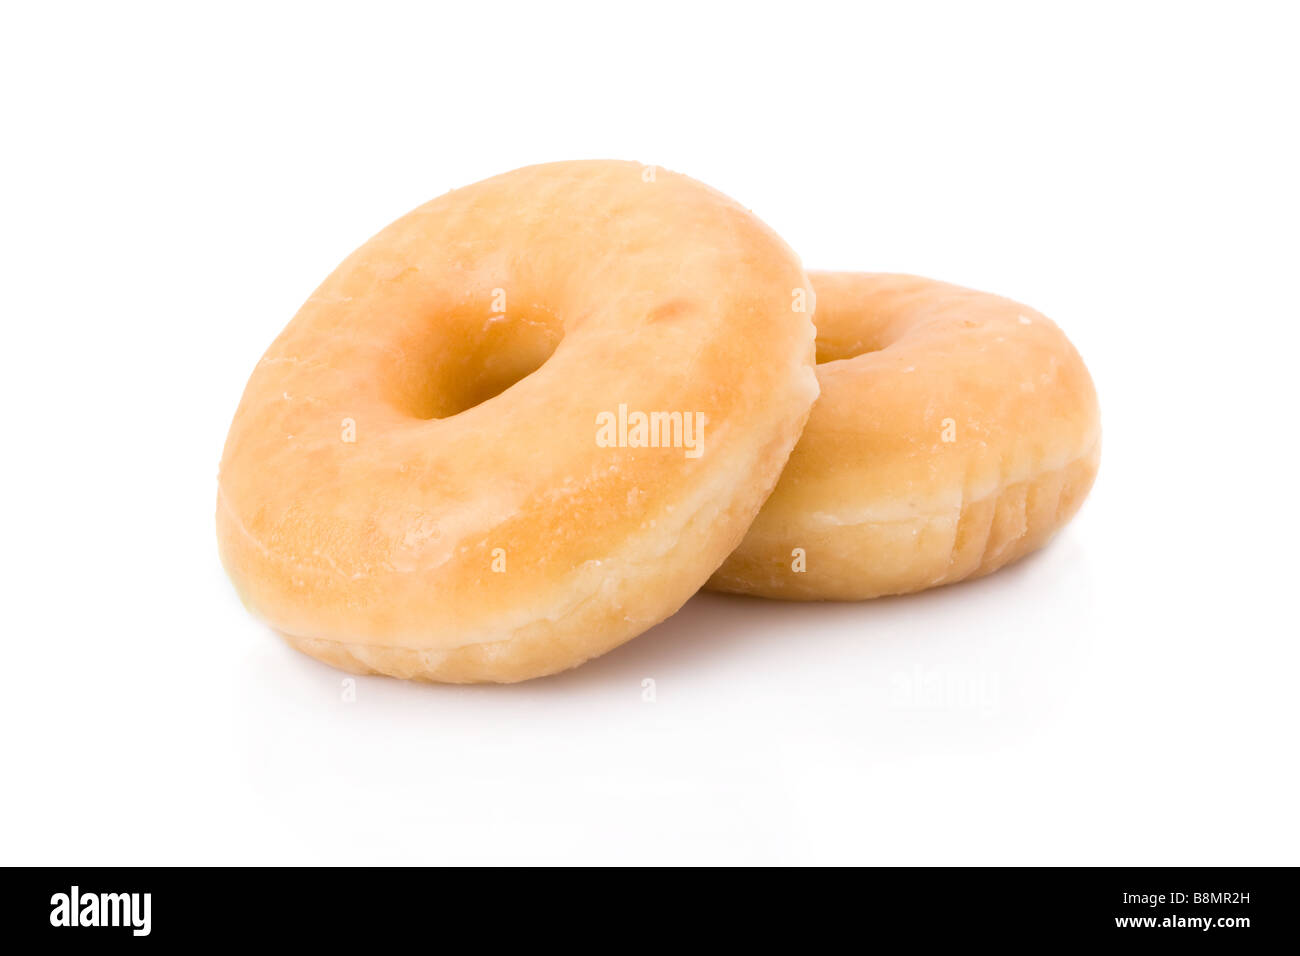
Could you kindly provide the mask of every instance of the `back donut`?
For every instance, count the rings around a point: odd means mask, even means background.
[[[986,574],[1042,546],[1075,514],[1093,484],[1100,457],[1100,418],[1094,386],[1083,361],[1060,329],[1036,310],[1000,297],[914,276],[812,272],[816,300],[818,371],[822,394],[777,487],[741,544],[709,582],[712,589],[779,598],[852,600],[910,592]]]

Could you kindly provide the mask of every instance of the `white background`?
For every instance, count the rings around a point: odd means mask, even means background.
[[[3,382],[2,855],[3,863],[754,862],[1185,864],[1298,864],[1296,579],[1300,218],[1296,8],[1258,4],[553,4],[366,4],[347,6],[6,4],[0,18]],[[354,704],[341,701],[341,674],[291,651],[242,609],[217,560],[213,520],[217,459],[244,382],[265,347],[337,261],[391,219],[445,190],[535,161],[621,157],[685,171],[750,205],[816,268],[909,271],[1003,293],[1054,316],[1088,360],[1102,400],[1105,440],[1099,483],[1077,520],[1043,553],[986,580],[909,598],[819,607],[704,596],[624,648],[561,677],[507,687],[436,687],[363,677]],[[657,702],[642,702],[642,679],[657,681]]]

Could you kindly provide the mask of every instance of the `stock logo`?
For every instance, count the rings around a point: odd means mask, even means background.
[[[56,893],[51,898],[50,924],[54,927],[130,927],[134,936],[148,936],[151,929],[151,893],[82,893],[77,885],[73,885],[68,893]]]

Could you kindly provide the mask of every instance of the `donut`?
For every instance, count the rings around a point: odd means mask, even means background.
[[[1004,298],[927,279],[903,275],[813,272],[820,398],[778,484],[742,542],[708,582],[711,589],[766,597],[805,600],[854,600],[911,592],[987,574],[1043,546],[1077,511],[1093,484],[1101,454],[1099,409],[1093,383],[1080,356],[1058,327],[1037,311]]]
[[[571,668],[641,633],[679,608],[736,547],[777,479],[817,396],[812,310],[796,307],[809,285],[798,259],[779,237],[735,201],[685,176],[635,163],[582,160],[523,168],[446,194],[398,219],[350,255],[310,297],[256,365],[232,420],[219,471],[216,521],[220,557],[244,604],[298,650],[346,671],[446,682],[519,681]]]

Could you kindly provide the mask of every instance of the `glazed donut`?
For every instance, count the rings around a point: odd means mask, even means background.
[[[516,681],[568,669],[633,637],[678,610],[735,547],[779,476],[817,395],[811,313],[792,308],[792,291],[809,286],[796,255],[757,218],[725,196],[683,176],[634,163],[587,161],[526,167],[447,194],[398,219],[351,255],[313,294],[255,368],[230,427],[219,474],[217,529],[222,560],[245,605],[301,651],[347,671],[451,682]]]
[[[1037,549],[1074,515],[1093,484],[1100,457],[1099,409],[1092,381],[1079,355],[1057,326],[1033,309],[999,297],[913,276],[810,272],[815,292],[818,371],[822,394],[776,488],[740,546],[709,581],[712,589],[777,598],[812,600],[852,600],[910,592],[986,574]]]

